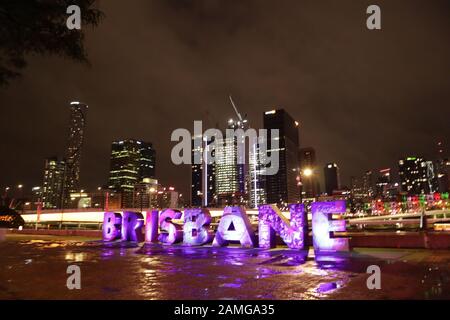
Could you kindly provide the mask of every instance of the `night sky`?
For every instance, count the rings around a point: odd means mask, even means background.
[[[86,29],[86,41],[91,67],[65,59],[48,56],[32,56],[21,79],[14,81],[9,87],[0,88],[1,124],[0,186],[23,183],[27,189],[42,183],[44,157],[64,154],[66,140],[70,101],[79,100],[89,104],[88,122],[82,160],[81,183],[86,189],[107,183],[111,141],[128,137],[153,142],[157,152],[157,177],[165,186],[172,185],[188,193],[190,181],[190,166],[172,166],[170,158],[170,133],[177,128],[193,129],[193,120],[203,120],[206,126],[223,126],[234,113],[227,96],[231,93],[241,112],[246,113],[253,128],[262,126],[262,112],[275,108],[285,108],[300,124],[300,140],[303,147],[314,146],[321,167],[325,162],[336,162],[340,167],[344,185],[349,183],[350,175],[359,175],[368,169],[395,168],[399,157],[411,155],[435,156],[435,143],[439,140],[450,146],[450,1],[363,1],[197,0],[136,0],[124,1],[102,0],[99,5],[106,17],[97,29]],[[366,7],[377,3],[382,9],[382,31],[369,31],[366,27]]]

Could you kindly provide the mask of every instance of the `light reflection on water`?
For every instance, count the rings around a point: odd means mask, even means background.
[[[398,263],[387,263],[364,257],[356,258],[346,255],[314,256],[312,251],[295,251],[287,249],[262,250],[258,249],[198,247],[151,245],[143,245],[135,243],[104,243],[100,241],[84,242],[31,240],[33,241],[13,241],[1,243],[0,248],[0,298],[13,299],[27,298],[54,299],[316,299],[333,297],[341,292],[359,292],[359,298],[371,299],[375,297],[364,286],[367,266],[375,263],[391,267],[398,267]],[[435,298],[448,297],[445,291],[449,285],[448,270],[444,272],[438,268],[434,267],[428,270],[414,269],[409,273],[415,277],[420,291],[414,292],[414,298]],[[79,265],[82,271],[82,291],[69,291],[65,286],[67,265],[75,263]],[[363,279],[353,285],[353,278]]]

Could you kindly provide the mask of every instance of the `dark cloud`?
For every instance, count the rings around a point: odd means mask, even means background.
[[[262,112],[273,107],[283,107],[301,122],[301,142],[303,146],[315,146],[321,164],[335,160],[340,166],[345,180],[366,170],[395,165],[396,159],[406,154],[433,155],[435,142],[440,138],[449,145],[450,57],[450,5],[448,1],[376,1],[382,8],[382,31],[368,31],[365,26],[365,10],[371,1],[270,1],[248,0],[239,1],[215,0],[194,1],[182,0],[135,0],[131,1],[100,1],[100,7],[107,16],[97,29],[87,31],[87,47],[92,67],[88,67],[55,57],[32,56],[23,78],[5,89],[0,89],[1,121],[1,186],[17,183],[40,184],[44,157],[63,153],[68,115],[68,100],[82,100],[90,105],[82,169],[82,184],[89,188],[105,183],[108,175],[110,144],[113,139],[133,137],[154,142],[158,152],[157,177],[165,184],[174,184],[186,192],[189,185],[189,168],[170,165],[170,134],[175,128],[184,127],[192,130],[193,120],[204,120],[207,125],[223,124],[234,113],[226,97],[232,93],[241,111],[247,113],[254,127],[262,125]]]

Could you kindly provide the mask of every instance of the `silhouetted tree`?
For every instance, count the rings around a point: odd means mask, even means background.
[[[5,206],[0,206],[0,228],[17,228],[25,225],[25,221],[24,220],[18,212],[12,209]]]
[[[21,75],[21,71],[26,65],[27,54],[49,54],[63,56],[81,62],[88,63],[87,54],[83,45],[84,35],[83,31],[86,26],[97,26],[104,15],[95,6],[96,0],[0,0],[0,86],[8,84],[12,79]],[[82,30],[69,30],[65,24],[69,16],[66,12],[69,5],[77,5],[81,8]]]

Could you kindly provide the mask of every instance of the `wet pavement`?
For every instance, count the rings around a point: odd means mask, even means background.
[[[235,247],[223,248],[150,245],[127,243],[106,243],[82,238],[34,237],[8,235],[5,241],[0,242],[0,299],[220,299],[429,299],[450,299],[450,251],[383,249],[358,249],[346,254],[332,256],[314,257],[313,250],[298,252],[282,247],[270,250],[246,249]],[[68,266],[74,264],[81,267],[81,290],[69,290],[66,286]],[[378,265],[381,269],[381,290],[368,290],[366,282],[369,275],[366,271],[370,265]]]

